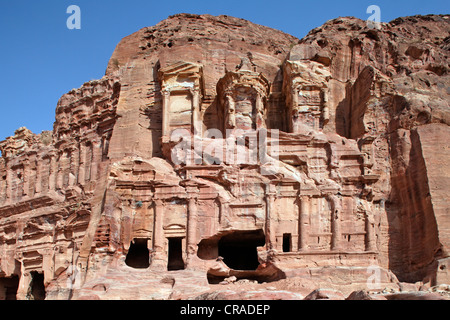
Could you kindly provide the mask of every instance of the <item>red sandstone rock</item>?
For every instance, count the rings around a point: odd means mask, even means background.
[[[435,293],[419,292],[414,292],[412,293],[397,293],[393,294],[385,295],[386,300],[449,300],[444,297],[440,295]]]
[[[317,290],[310,298],[343,298],[355,290],[398,290],[399,282],[423,282],[425,287],[449,282],[449,156],[448,127],[450,120],[449,98],[449,15],[402,17],[373,30],[356,18],[333,19],[301,39],[234,17],[180,14],[124,38],[114,51],[104,77],[67,93],[58,102],[53,131],[35,135],[23,127],[0,145],[0,298],[39,299],[80,299],[183,299],[197,297],[208,299],[298,299],[318,288],[332,288],[334,293]],[[262,291],[239,292],[243,279],[259,280]],[[210,287],[230,277],[236,277],[231,290],[210,292]],[[253,129],[244,140],[239,130]],[[176,136],[176,129],[184,129],[184,137]]]
[[[387,300],[384,296],[371,294],[369,292],[362,290],[358,290],[360,291],[355,291],[350,294],[345,300]]]
[[[344,296],[340,291],[332,289],[316,289],[304,298],[304,300],[345,300]]]
[[[195,300],[302,300],[303,296],[297,293],[286,291],[238,291],[228,290],[226,291],[219,291],[209,292],[201,295],[195,298]]]

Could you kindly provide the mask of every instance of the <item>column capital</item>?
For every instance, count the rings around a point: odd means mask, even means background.
[[[194,94],[199,96],[200,94],[200,88],[198,87],[192,87],[194,88],[190,88],[189,91],[194,97]]]
[[[308,202],[311,201],[312,197],[311,195],[306,195],[298,194],[297,197],[297,199],[301,201],[301,202],[308,201]]]
[[[266,193],[266,196],[268,200],[273,200],[271,201],[275,200],[275,199],[277,195],[278,194],[274,193],[270,192],[271,193]]]
[[[187,195],[187,199],[190,201],[194,201],[197,202],[198,200],[198,194],[188,193]]]
[[[152,200],[156,205],[160,206],[164,206],[165,204],[165,203],[162,198],[153,198]]]

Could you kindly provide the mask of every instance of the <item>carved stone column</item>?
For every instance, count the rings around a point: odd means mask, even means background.
[[[6,165],[6,200],[8,201],[12,201],[12,171],[10,161],[7,160]]]
[[[17,297],[17,300],[26,300],[28,295],[28,290],[31,284],[32,278],[30,273],[28,272],[24,272],[24,271],[23,263],[21,268],[22,270],[16,297]]]
[[[268,250],[274,249],[275,247],[276,241],[275,224],[273,220],[274,210],[275,195],[273,194],[267,194],[266,197],[266,245]]]
[[[298,108],[298,96],[299,92],[298,88],[293,88],[292,92],[291,101],[292,99],[291,107],[289,110],[289,131],[292,133],[296,133],[298,132],[297,128]]]
[[[226,113],[226,118],[225,129],[233,129],[236,127],[235,108],[235,103],[231,93],[229,91],[226,95],[226,104],[227,108]]]
[[[304,196],[303,195],[300,199],[300,203],[299,224],[299,246],[298,250],[301,251],[306,251],[308,248],[309,229],[310,227],[309,223],[310,209],[310,197]]]
[[[44,163],[45,165],[44,159],[39,159],[37,155],[35,160],[36,162],[36,173],[35,184],[34,191],[35,189],[35,194],[38,194],[42,192],[42,174]]]
[[[169,120],[170,95],[170,91],[168,90],[163,90],[161,93],[163,97],[162,104],[162,137],[170,135],[169,134]]]
[[[66,161],[65,160],[65,151],[64,151],[60,154],[59,159],[59,160],[57,164],[56,183],[56,187],[57,189],[61,189],[63,188],[64,176],[64,170],[65,170],[64,166]]]
[[[256,111],[255,119],[256,129],[258,129],[265,128],[264,113],[264,104],[263,99],[260,93],[257,93],[256,97],[256,101],[255,105]]]
[[[331,217],[331,234],[332,232],[331,241],[331,250],[339,250],[340,248],[341,231],[340,224],[340,217],[342,209],[341,200],[340,198],[334,195],[333,195],[329,197],[329,198],[331,202],[331,210],[332,208]]]
[[[324,125],[328,123],[330,118],[330,114],[328,93],[327,90],[323,89],[321,92],[322,94],[323,104],[322,111],[322,115],[323,123]]]
[[[80,156],[79,151],[76,147],[71,150],[70,157],[70,161],[69,180],[69,186],[72,186],[76,184],[79,169],[79,165],[80,161],[79,156]]]
[[[365,211],[365,227],[366,231],[365,240],[365,251],[370,251],[368,252],[376,251],[376,243],[375,238],[374,221],[373,214],[369,213],[369,211]]]
[[[198,219],[197,202],[196,204],[197,199],[192,194],[188,200],[188,210],[187,233],[187,247],[186,254],[187,252],[188,265],[191,256],[196,255],[197,251],[197,223]]]
[[[46,248],[38,250],[38,253],[42,255],[42,267],[44,275],[44,284],[46,284],[50,283],[53,279],[55,270],[54,267],[55,264],[54,259],[54,252],[53,248]]]
[[[193,133],[199,135],[201,135],[202,130],[201,125],[202,125],[200,113],[200,90],[196,87],[192,92],[192,123]]]
[[[23,178],[23,185],[22,183],[23,189],[22,195],[24,196],[24,197],[29,195],[30,183],[30,175],[31,177],[30,170],[30,162],[29,160],[25,160],[23,166],[23,175],[22,180]]]
[[[55,191],[56,189],[56,180],[58,167],[57,158],[56,160],[57,155],[55,154],[53,154],[50,159],[50,164],[49,183],[49,191]]]
[[[121,205],[122,209],[121,213],[122,213],[121,219],[122,221],[121,229],[122,231],[122,239],[123,245],[126,250],[129,250],[132,240],[133,242],[133,237],[132,233],[133,229],[133,213],[131,208],[126,202]]]
[[[92,145],[92,152],[91,173],[91,181],[97,181],[98,177],[98,173],[99,167],[100,164],[102,159],[102,155],[101,142],[99,141],[94,141]]]
[[[80,143],[79,156],[79,160],[78,179],[78,183],[82,185],[84,185],[85,181],[85,174],[86,170],[85,167],[87,152],[85,143],[81,142],[83,143]]]
[[[164,268],[166,264],[165,262],[164,245],[164,232],[163,228],[164,214],[164,204],[163,200],[159,199],[154,199],[154,221],[153,244],[153,254],[152,267],[157,268]]]
[[[2,206],[3,202],[7,201],[6,200],[6,187],[7,189],[6,182],[6,178],[4,181],[0,176],[0,206]]]

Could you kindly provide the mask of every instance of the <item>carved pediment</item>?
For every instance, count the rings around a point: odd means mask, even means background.
[[[226,73],[224,77],[220,79],[217,85],[217,91],[219,96],[223,96],[223,95],[232,91],[240,87],[245,87],[252,88],[262,95],[263,97],[267,97],[269,93],[270,87],[269,82],[263,74],[247,70],[242,70],[234,72],[230,71]]]
[[[182,90],[197,89],[201,87],[201,79],[203,75],[203,69],[202,65],[183,61],[180,61],[173,64],[167,66],[159,70],[159,75],[162,86],[162,91],[171,91]]]

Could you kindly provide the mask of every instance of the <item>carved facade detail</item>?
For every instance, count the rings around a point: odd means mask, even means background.
[[[200,125],[202,121],[201,116],[202,82],[202,65],[185,62],[179,62],[160,69],[159,74],[161,82],[162,108],[163,112],[162,133],[162,137],[168,137],[174,128],[186,128],[190,130],[192,126]],[[195,132],[200,132],[200,128],[194,128]]]
[[[326,67],[319,63],[311,61],[288,61],[284,65],[284,92],[288,109],[288,118],[289,132],[297,133],[309,129],[318,130],[329,121],[328,93],[328,81],[331,75],[329,71]]]
[[[266,127],[265,121],[266,113],[266,105],[269,94],[270,85],[268,81],[263,74],[248,70],[240,70],[235,72],[230,71],[217,83],[217,90],[225,120],[224,127],[226,129],[256,130]]]

